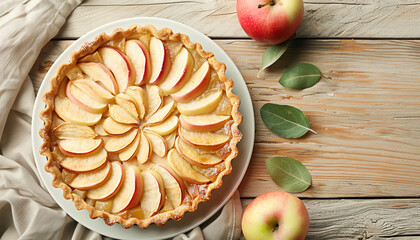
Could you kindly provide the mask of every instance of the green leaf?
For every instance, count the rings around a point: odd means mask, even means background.
[[[290,45],[293,39],[295,38],[296,34],[294,34],[294,35],[284,42],[276,45],[273,45],[267,48],[264,52],[262,58],[262,67],[260,71],[258,72],[257,77],[259,78],[260,73],[265,69],[273,64],[283,55]]]
[[[287,88],[298,89],[303,89],[311,87],[315,85],[320,79],[322,75],[319,69],[315,66],[311,64],[307,63],[300,63],[286,70],[281,77],[279,83],[283,86]]]
[[[262,119],[265,125],[272,131],[282,137],[287,138],[298,138],[304,135],[308,130],[316,134],[316,132],[310,129],[310,125],[308,120],[304,113],[300,110],[294,107],[286,105],[280,105],[268,103],[261,106],[260,112]]]
[[[291,158],[285,157],[273,157],[266,160],[266,167],[268,171],[270,176],[275,183],[284,190],[291,193],[302,192],[306,190],[311,184],[311,176],[308,170],[303,164],[296,160]]]

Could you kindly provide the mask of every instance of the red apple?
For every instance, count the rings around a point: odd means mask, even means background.
[[[304,7],[303,0],[237,0],[237,15],[240,23],[243,29],[250,37],[259,42],[270,44],[279,44],[290,38],[296,31],[301,23],[304,12]]]
[[[268,239],[304,240],[308,231],[309,223],[309,216],[306,207],[300,199],[289,193],[282,191],[276,191],[263,194],[254,199],[247,207],[243,213],[242,222],[242,230],[244,235],[247,240]]]

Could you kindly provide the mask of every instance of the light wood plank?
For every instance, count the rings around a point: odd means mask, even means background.
[[[260,57],[266,46],[247,40],[217,40],[216,42],[229,54],[244,76],[253,100],[256,117],[256,141],[254,153],[246,176],[240,187],[241,197],[254,197],[262,193],[279,189],[271,180],[265,168],[265,160],[270,157],[284,155],[297,159],[307,166],[313,177],[313,187],[298,196],[318,198],[365,196],[369,197],[392,196],[420,196],[420,189],[416,187],[420,184],[420,80],[420,41],[412,40],[395,41],[373,40],[297,40],[279,62],[263,74],[261,80],[256,77],[260,64]],[[303,138],[291,140],[284,139],[270,132],[263,124],[259,114],[260,107],[267,102],[296,106],[305,112],[311,122],[311,126],[318,134],[308,134]],[[325,77],[314,87],[300,91],[291,91],[283,88],[276,82],[286,68],[300,62],[312,62],[320,68]],[[58,55],[71,41],[55,41],[49,43],[43,50],[31,73],[36,90],[42,79],[45,66],[56,59]]]
[[[331,37],[338,38],[420,38],[420,19],[417,14],[420,10],[420,0],[372,0],[368,1],[360,0],[330,0],[326,1],[312,0],[306,0],[304,20],[296,35],[300,38],[327,38]],[[74,11],[68,18],[66,23],[56,38],[77,38],[95,28],[107,23],[125,18],[142,16],[167,18],[181,22],[201,31],[205,34],[212,37],[235,38],[243,38],[247,36],[241,28],[236,15],[236,0],[213,0],[203,1],[175,0],[167,1],[157,0],[140,2],[135,0],[114,1],[110,0],[88,0],[78,7]]]
[[[357,200],[353,199],[329,200],[303,200],[308,210],[310,217],[310,226],[306,240],[349,239],[356,239],[360,240],[373,239],[396,239],[401,240],[416,239],[420,239],[420,222],[416,220],[420,217],[420,199],[361,199]],[[242,204],[244,209],[249,203],[251,199],[243,199]]]

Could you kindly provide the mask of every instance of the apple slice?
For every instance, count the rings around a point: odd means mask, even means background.
[[[198,98],[186,103],[179,103],[178,102],[177,107],[180,113],[184,115],[195,115],[206,114],[211,112],[215,109],[217,108],[218,104],[222,98],[223,94],[223,90],[219,90],[217,91],[211,91],[207,93],[209,94],[199,96]]]
[[[141,138],[140,133],[138,133],[134,141],[124,150],[119,153],[119,157],[121,161],[128,161],[134,158],[138,152],[139,148],[140,138]]]
[[[105,165],[93,171],[83,173],[79,173],[70,183],[68,183],[70,187],[75,188],[81,190],[87,190],[95,188],[99,186],[105,182],[109,177],[111,173],[111,165],[109,161]]]
[[[163,103],[163,91],[157,86],[151,86],[148,90],[147,103],[148,101],[148,110],[147,114],[146,119],[152,115],[161,108],[161,107]]]
[[[194,60],[192,56],[188,50],[184,46],[176,56],[173,63],[170,71],[164,81],[159,85],[165,94],[166,95],[172,94],[182,88],[189,79],[191,75],[194,64]]]
[[[149,53],[147,49],[143,44],[143,43],[138,40],[130,40],[126,42],[125,50],[127,55],[131,60],[135,69],[136,73],[136,79],[135,84],[138,85],[142,85],[146,83],[149,79],[151,71],[150,57]]]
[[[76,86],[74,85],[72,81],[69,81],[69,82],[66,89],[66,94],[67,96],[71,101],[85,110],[92,113],[102,113],[106,111],[107,109],[107,105],[96,100],[96,99],[85,93],[80,89]]]
[[[137,104],[133,98],[131,96],[124,93],[120,93],[115,97],[116,103],[122,107],[128,112],[137,120],[139,120],[139,116],[137,110]]]
[[[138,129],[134,129],[129,132],[125,134],[117,136],[114,136],[108,140],[105,144],[105,148],[108,152],[112,153],[119,152],[123,150],[129,146],[135,139],[138,133]]]
[[[175,131],[170,134],[165,136],[164,137],[164,138],[167,144],[167,148],[170,149],[174,147],[177,134],[177,132]]]
[[[175,208],[181,205],[184,198],[185,188],[185,186],[181,178],[173,171],[167,166],[163,165],[154,165],[152,169],[156,171],[162,177],[164,184],[165,191],[167,198],[171,203],[173,207],[174,208]]]
[[[102,58],[104,62],[105,66],[109,68],[115,77],[120,92],[125,92],[128,87],[132,85],[135,81],[136,74],[133,66],[130,59],[120,51],[115,48],[108,46],[100,47],[98,51]]]
[[[170,70],[172,63],[166,48],[162,41],[154,37],[151,37],[149,49],[150,51],[151,65],[151,77],[149,81],[149,84],[158,84],[163,80],[164,80]]]
[[[202,184],[210,182],[210,179],[193,169],[191,165],[178,153],[176,149],[171,149],[168,154],[167,158],[171,167],[173,168],[182,179],[188,182],[199,184]]]
[[[146,126],[159,124],[160,123],[164,121],[175,109],[175,102],[170,98],[166,98],[165,101],[166,102],[165,105],[148,118],[145,124]]]
[[[114,104],[109,107],[109,114],[111,118],[117,122],[124,124],[134,124],[132,125],[138,124],[138,120],[134,117],[127,111],[122,107]]]
[[[187,102],[199,96],[204,93],[209,86],[210,84],[210,68],[209,64],[206,60],[196,72],[192,73],[192,74],[188,82],[177,92],[173,94],[171,94],[171,96],[175,101],[180,102]]]
[[[88,77],[96,81],[98,81],[102,84],[104,88],[110,92],[115,95],[119,91],[117,82],[116,81],[113,75],[109,69],[104,65],[100,63],[92,62],[83,62],[83,63],[76,64]]]
[[[220,158],[215,155],[211,154],[203,154],[199,152],[196,148],[183,141],[179,136],[176,140],[175,145],[177,150],[183,157],[186,160],[193,165],[200,167],[210,167],[215,165],[223,161],[224,160]]]
[[[146,95],[143,89],[143,88],[136,86],[130,86],[125,93],[129,95],[135,100],[136,104],[138,110],[139,118],[142,119],[144,118],[147,111],[148,104]]]
[[[183,129],[184,128],[179,128],[179,136],[186,142],[196,147],[211,150],[215,150],[220,148],[224,146],[230,139],[229,135],[223,134],[224,133],[206,132],[194,132]]]
[[[114,161],[112,162],[111,163],[111,174],[107,181],[104,184],[97,188],[89,190],[87,193],[87,197],[91,199],[98,200],[103,200],[111,198],[113,195],[117,193],[123,182],[124,178],[124,169],[121,163],[117,162],[118,161]]]
[[[165,192],[164,183],[162,177],[156,172],[152,170],[147,170],[142,172],[144,183],[144,192],[143,196],[141,200],[141,207],[143,211],[145,217],[148,218],[152,216],[158,212],[162,207],[164,203],[165,197]]]
[[[159,124],[154,126],[148,127],[146,129],[154,132],[162,136],[163,136],[167,135],[171,133],[175,130],[177,129],[179,122],[178,117],[175,115],[173,115],[167,119],[163,122]]]
[[[109,134],[116,135],[120,135],[128,132],[129,131],[133,128],[133,125],[130,125],[122,124],[113,120],[113,118],[109,117],[105,119],[103,123],[103,129]]]
[[[81,139],[66,139],[60,140],[58,141],[58,145],[62,153],[68,156],[78,156],[92,153],[99,149],[102,145],[104,140],[100,139],[91,139],[83,138]]]
[[[153,132],[148,131],[144,131],[147,137],[150,141],[152,148],[153,152],[158,156],[160,157],[164,157],[166,155],[167,149],[166,143],[165,139],[161,136]]]
[[[101,150],[96,153],[93,154],[88,156],[76,157],[66,157],[61,161],[59,162],[60,166],[70,171],[77,172],[88,172],[97,169],[105,164],[107,160],[107,152],[102,148]]]
[[[124,180],[121,187],[117,193],[114,197],[113,205],[111,213],[118,213],[134,207],[138,205],[143,194],[144,189],[143,178],[141,171],[138,167],[134,166],[129,166],[131,167],[126,168],[125,173]]]
[[[101,120],[102,114],[100,113],[91,113],[84,110],[77,105],[72,102],[67,98],[56,97],[55,100],[55,111],[58,115],[60,117],[65,120],[69,122],[75,123],[77,124],[90,126],[95,124]]]
[[[103,125],[105,119],[103,117],[94,127],[95,132],[99,135],[102,136],[108,136],[109,134],[104,130]]]
[[[90,79],[81,79],[73,81],[73,84],[80,89],[86,94],[93,97],[94,98],[98,101],[106,104],[111,103],[113,102],[115,98],[114,95],[94,81]]]
[[[207,132],[216,131],[223,127],[231,118],[231,116],[223,116],[217,115],[213,113],[213,114],[190,116],[181,115],[179,119],[180,119],[180,123],[183,128],[190,131]]]
[[[151,143],[149,139],[143,131],[141,131],[140,136],[140,140],[139,149],[137,155],[137,160],[139,164],[145,164],[151,157],[153,152]]]
[[[68,122],[64,122],[52,130],[53,134],[60,139],[64,139],[83,138],[93,138],[97,136],[97,135],[91,127],[87,126],[79,125],[72,123]]]
[[[103,63],[103,61],[101,57],[98,52],[93,52],[95,53],[89,54],[87,55],[78,60],[80,62],[90,62]]]

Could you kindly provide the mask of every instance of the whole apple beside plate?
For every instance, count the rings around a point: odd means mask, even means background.
[[[242,230],[244,235],[247,240],[273,239],[280,240],[301,240],[305,239],[309,225],[309,216],[306,207],[300,199],[289,193],[282,191],[276,191],[263,194],[254,199],[247,207],[243,213],[242,222]]]
[[[237,7],[237,15],[240,23],[243,29],[250,37],[259,42],[270,44],[278,44],[283,42],[290,38],[296,31],[301,23],[304,12],[304,7],[303,0],[237,0],[236,9]]]

